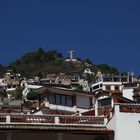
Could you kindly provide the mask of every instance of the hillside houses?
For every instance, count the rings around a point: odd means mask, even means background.
[[[3,125],[0,125],[3,130],[6,123],[7,127],[6,133],[11,128],[12,135],[15,135],[13,131],[17,129],[16,125],[19,125],[18,129],[22,130],[24,122],[24,127],[32,129],[30,125],[34,125],[35,129],[32,130],[35,131],[38,125],[42,125],[42,131],[48,131],[48,126],[54,134],[56,129],[61,132],[62,135],[61,140],[73,130],[72,133],[78,131],[77,137],[81,138],[86,132],[86,138],[96,140],[96,138],[102,136],[102,139],[115,140],[130,140],[131,136],[126,132],[126,136],[122,135],[121,133],[126,127],[131,126],[128,130],[132,132],[130,133],[138,136],[136,137],[140,137],[139,133],[140,99],[140,83],[135,78],[128,74],[122,75],[124,74],[115,75],[103,74],[99,72],[95,74],[91,73],[91,76],[94,76],[94,80],[92,83],[87,81],[84,77],[75,72],[68,75],[63,73],[57,74],[49,74],[45,77],[34,76],[33,78],[24,78],[19,75],[13,73],[10,71],[0,80],[1,86],[0,115],[0,124],[3,123]],[[21,88],[17,93],[22,95],[20,99],[13,98],[15,93],[20,86]],[[67,132],[63,130],[66,128]],[[8,138],[12,136],[7,135]],[[52,136],[50,134],[50,139]],[[8,116],[5,115],[8,113]],[[90,136],[87,135],[90,133]]]

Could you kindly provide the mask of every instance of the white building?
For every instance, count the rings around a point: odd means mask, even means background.
[[[132,104],[128,105],[130,104],[116,104],[114,107],[114,112],[111,112],[111,116],[110,116],[111,118],[109,122],[108,122],[106,126],[107,126],[107,128],[114,130],[114,140],[127,140],[138,139],[136,140],[140,139],[140,105]]]
[[[135,100],[134,97],[134,91],[135,93],[139,86],[139,83],[126,83],[124,84],[123,85],[122,96],[131,100]]]
[[[91,85],[91,89],[90,87],[91,92],[97,92],[95,91],[101,90],[113,92],[121,93],[122,91],[122,86],[123,88],[122,82],[105,82],[101,81],[97,83]]]
[[[57,112],[59,111],[61,112],[65,111],[67,112],[71,112],[71,114],[80,113],[87,111],[93,107],[92,103],[93,97],[93,95],[85,93],[78,92],[66,89],[62,89],[49,87],[44,87],[34,90],[36,92],[40,95],[41,101],[40,99],[40,103],[41,107],[43,105],[50,110],[53,110]]]

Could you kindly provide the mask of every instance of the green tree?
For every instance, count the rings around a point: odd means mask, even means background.
[[[108,66],[110,65],[105,64],[101,64],[97,66],[100,71],[104,73],[109,73],[114,74],[118,73],[118,70],[116,68],[112,67]]]
[[[84,59],[85,63],[92,64],[92,61],[89,59],[85,59],[85,61]]]
[[[37,100],[38,98],[39,97],[37,93],[33,91],[30,91],[27,95],[27,99],[30,100]]]
[[[48,61],[53,61],[63,58],[62,54],[57,52],[58,51],[54,50],[52,51],[48,51],[46,54],[47,59],[48,57]]]
[[[21,86],[18,86],[15,91],[12,95],[13,96],[17,99],[22,99],[22,92],[23,90]]]
[[[10,69],[14,70],[15,73],[19,73],[23,76],[30,78],[32,78],[32,76],[35,76],[41,73],[42,77],[46,76],[46,74],[52,74],[50,73],[58,74],[63,72],[63,73],[67,74],[71,74],[71,73],[76,71],[77,72],[81,75],[82,75],[84,69],[88,67],[89,68],[95,73],[99,70],[103,73],[109,73],[114,74],[118,73],[118,71],[117,69],[106,64],[96,65],[91,62],[92,61],[88,59],[82,60],[79,58],[78,60],[82,62],[80,63],[73,63],[64,61],[63,56],[63,55],[55,50],[47,51],[47,52],[41,48],[37,49],[39,50],[33,52],[27,53],[19,59],[12,63],[8,66],[6,67],[2,67],[4,66],[0,65],[0,73],[2,76],[4,72],[5,74],[6,69]],[[91,80],[89,77],[89,81]]]
[[[90,83],[94,82],[93,81],[93,75],[88,73],[84,74],[87,76],[85,76],[85,80],[86,80]]]
[[[84,86],[80,85],[74,90],[78,92],[83,92],[83,87]]]

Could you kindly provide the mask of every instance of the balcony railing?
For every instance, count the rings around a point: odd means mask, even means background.
[[[52,115],[22,115],[8,114],[6,115],[0,114],[0,124],[6,123],[7,124],[37,124],[35,125],[40,124],[48,125],[50,124],[59,125],[90,125],[101,126],[105,126],[105,122],[106,122],[104,117],[98,117],[84,116],[80,116],[60,115],[56,116]]]

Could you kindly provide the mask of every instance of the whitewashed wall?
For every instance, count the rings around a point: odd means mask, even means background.
[[[113,130],[114,130],[115,134],[115,136],[114,140],[139,140],[140,138],[140,113],[125,113],[119,112],[119,107],[117,104],[115,107],[115,115],[107,125],[107,127]]]
[[[131,100],[133,100],[133,89],[132,88],[130,89],[123,89],[123,93],[122,91],[123,94],[123,97],[127,98]]]

